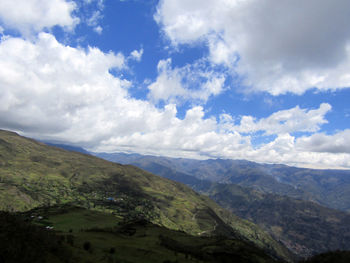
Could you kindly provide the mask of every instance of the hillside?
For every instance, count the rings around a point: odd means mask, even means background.
[[[74,263],[99,262],[103,263],[118,262],[131,262],[154,263],[175,262],[194,263],[209,262],[216,263],[237,261],[235,262],[264,263],[273,263],[277,261],[268,256],[264,251],[245,241],[230,239],[222,237],[204,237],[192,236],[180,231],[171,230],[151,223],[144,220],[137,220],[126,222],[118,220],[111,214],[66,205],[34,209],[25,213],[11,215],[0,211],[0,256],[1,262],[29,263],[34,262],[70,262]],[[50,226],[50,230],[46,230],[46,226]]]
[[[184,185],[151,174],[133,166],[125,166],[113,163],[91,156],[79,153],[67,151],[28,139],[11,132],[0,131],[0,209],[8,211],[27,211],[39,206],[48,206],[71,203],[90,209],[113,213],[117,218],[121,218],[125,221],[143,219],[158,225],[171,229],[184,231],[188,234],[206,236],[219,235],[251,242],[272,254],[287,259],[290,255],[286,249],[254,224],[239,218],[226,211],[208,198],[200,195]]]
[[[207,194],[220,205],[241,217],[252,221],[257,224],[272,235],[276,240],[280,240],[290,249],[295,253],[304,257],[332,250],[350,250],[350,214],[327,208],[314,203],[271,194],[263,194],[251,189],[243,188],[235,185],[217,184],[202,192]]]
[[[331,208],[346,211],[350,211],[350,170],[322,170],[299,168],[276,164],[260,164],[243,160],[226,160],[220,159],[198,160],[135,155],[131,155],[120,153],[111,154],[99,153],[98,156],[105,159],[126,164],[133,164],[139,167],[145,168],[157,164],[170,168],[171,170],[193,176],[199,179],[222,183],[230,183],[252,188],[267,193],[272,193],[280,195],[285,195],[293,198],[316,202],[321,205]]]
[[[321,206],[314,202],[294,199],[284,196],[260,192],[254,189],[232,184],[221,184],[206,180],[199,179],[191,175],[179,172],[172,168],[159,164],[156,157],[153,163],[149,157],[143,157],[142,162],[134,160],[134,164],[139,166],[146,170],[159,175],[188,185],[197,191],[207,195],[223,207],[231,211],[235,214],[241,217],[254,222],[272,235],[276,240],[280,240],[292,251],[296,254],[302,257],[306,257],[327,251],[340,249],[345,250],[350,250],[350,214]]]

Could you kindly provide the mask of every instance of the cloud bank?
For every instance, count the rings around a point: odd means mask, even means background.
[[[303,94],[307,89],[315,88],[322,90],[348,88],[350,84],[350,31],[348,27],[350,20],[350,2],[345,0],[334,1],[322,0],[313,0],[298,2],[294,1],[252,0],[237,0],[233,1],[219,0],[188,1],[184,0],[161,0],[155,18],[162,27],[165,33],[174,45],[186,44],[205,43],[209,50],[209,57],[213,63],[225,65],[244,78],[244,83],[247,91],[265,91],[275,95],[290,93]]]
[[[328,103],[321,103],[318,108],[302,108],[298,106],[278,111],[264,117],[228,115],[208,116],[204,106],[207,101],[225,91],[226,75],[215,70],[215,64],[223,64],[247,76],[247,83],[251,81],[252,89],[269,91],[273,94],[279,94],[287,91],[300,93],[309,87],[310,78],[327,70],[330,74],[323,78],[317,78],[320,82],[319,88],[328,81],[333,88],[336,81],[346,83],[347,43],[348,37],[346,32],[335,32],[334,44],[329,41],[310,53],[298,46],[298,37],[306,37],[308,30],[313,29],[313,19],[305,28],[299,27],[291,31],[295,44],[285,47],[283,43],[289,43],[288,39],[278,40],[284,30],[290,29],[292,21],[306,22],[306,11],[322,14],[326,11],[335,12],[336,7],[346,8],[348,3],[340,1],[328,7],[325,1],[317,1],[320,5],[317,10],[307,7],[316,1],[309,1],[303,12],[299,13],[290,1],[277,2],[272,8],[270,1],[202,1],[162,0],[158,8],[157,19],[174,44],[189,43],[204,41],[210,49],[209,58],[181,67],[172,66],[171,59],[161,59],[158,64],[158,77],[148,85],[148,99],[133,99],[128,90],[134,82],[121,76],[128,67],[128,60],[141,61],[144,50],[134,51],[127,57],[123,53],[105,52],[96,47],[80,48],[60,43],[52,33],[40,32],[55,26],[72,28],[80,21],[72,15],[77,6],[70,1],[57,0],[53,1],[28,0],[24,2],[31,14],[20,8],[14,13],[12,1],[2,1],[12,11],[7,14],[0,7],[0,16],[4,30],[17,29],[22,36],[3,35],[0,42],[0,127],[17,131],[24,135],[46,140],[52,140],[79,145],[93,151],[126,152],[195,158],[223,158],[246,159],[260,162],[283,163],[304,166],[328,167],[333,166],[350,168],[350,140],[349,129],[332,134],[319,133],[322,126],[327,123],[327,115],[333,107]],[[341,12],[324,31],[327,36],[337,25],[349,19]],[[178,118],[178,106],[184,101],[193,102],[182,118]],[[251,142],[255,136],[267,137],[272,135],[274,138],[258,146]],[[311,35],[304,39],[306,46],[313,47],[312,41],[319,41],[319,35]],[[59,16],[47,16],[51,8],[57,8]],[[280,15],[282,24],[276,25],[271,21]],[[325,53],[321,63],[316,62],[320,53]],[[289,21],[286,14],[288,7],[293,18]],[[256,17],[255,21],[246,21],[246,17]],[[271,8],[271,16],[262,13]],[[269,37],[263,37],[263,32],[270,32]],[[165,106],[156,105],[161,101]],[[214,64],[207,67],[208,61]],[[257,66],[251,71],[252,64]],[[294,20],[295,16],[300,16],[298,20]],[[38,13],[32,8],[39,8]],[[302,78],[304,73],[308,80]],[[283,82],[291,76],[290,81]],[[302,133],[301,137],[294,134]]]
[[[2,0],[0,7],[0,21],[2,21],[7,28],[13,29],[18,31],[23,35],[28,37],[34,33],[38,33],[45,29],[51,28],[55,26],[59,26],[69,30],[73,29],[78,22],[79,24],[79,19],[71,14],[76,9],[76,5],[73,1],[57,0],[15,0],[17,1],[9,0]]]

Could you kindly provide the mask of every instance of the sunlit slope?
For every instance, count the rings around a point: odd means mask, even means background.
[[[7,131],[0,131],[0,209],[10,211],[25,211],[38,206],[65,203],[72,203],[92,209],[112,212],[125,220],[139,218],[144,218],[156,224],[177,230],[181,230],[194,235],[223,235],[247,239],[261,247],[281,256],[288,257],[285,248],[275,241],[268,235],[255,225],[231,214],[206,197],[200,195],[184,185],[151,174],[133,166],[125,166],[113,163],[88,155],[66,151],[61,149],[49,146]]]

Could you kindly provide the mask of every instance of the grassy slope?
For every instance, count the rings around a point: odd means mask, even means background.
[[[191,236],[183,232],[171,230],[153,224],[143,220],[126,223],[116,220],[110,214],[64,205],[47,208],[38,208],[16,216],[0,212],[0,246],[0,257],[3,256],[2,261],[19,263],[26,262],[77,262],[99,262],[103,263],[116,262],[138,262],[147,263],[182,262],[186,263],[197,262],[241,262],[260,263],[277,262],[268,256],[261,250],[242,240],[235,240],[219,237],[203,237]],[[39,226],[53,225],[54,230],[47,230]],[[36,228],[32,223],[38,225]],[[20,232],[15,230],[19,228]]]
[[[41,205],[49,205],[73,202],[82,206],[92,209],[112,212],[125,219],[130,219],[143,217],[152,222],[176,230],[181,230],[194,235],[200,235],[223,234],[237,237],[242,236],[263,248],[268,249],[285,258],[289,256],[287,251],[255,225],[230,214],[205,197],[201,196],[184,185],[151,174],[132,166],[125,166],[112,163],[91,156],[78,153],[74,153],[48,146],[7,131],[0,131],[0,209],[11,211],[25,211]],[[234,231],[229,226],[233,227]]]

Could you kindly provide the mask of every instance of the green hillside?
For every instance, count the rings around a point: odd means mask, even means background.
[[[0,262],[14,262],[18,263],[27,262],[58,262],[73,263],[99,262],[104,263],[117,262],[168,263],[180,262],[188,263],[195,262],[199,263],[210,262],[215,263],[226,262],[273,263],[278,261],[268,256],[264,251],[245,241],[220,237],[205,237],[191,236],[181,231],[170,230],[143,220],[136,220],[124,223],[118,220],[111,214],[65,205],[52,206],[54,207],[39,208],[16,215],[0,212]],[[47,225],[52,229],[46,230]]]
[[[238,218],[220,207],[208,198],[200,195],[184,185],[151,174],[133,166],[125,166],[113,163],[84,154],[70,152],[43,144],[20,136],[12,132],[0,131],[0,209],[7,211],[27,211],[36,207],[58,205],[68,203],[72,203],[89,209],[111,213],[119,220],[127,221],[144,219],[154,224],[176,230],[180,230],[195,236],[206,236],[219,235],[237,239],[246,240],[255,244],[271,254],[287,259],[290,255],[286,249],[258,227],[252,223]]]

